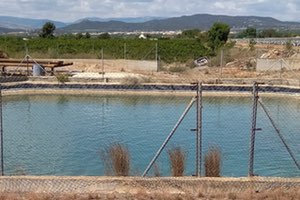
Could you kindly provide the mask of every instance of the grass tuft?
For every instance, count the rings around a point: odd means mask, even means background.
[[[220,177],[221,173],[221,152],[218,148],[214,147],[209,149],[205,156],[205,176],[208,177]]]
[[[104,163],[104,167],[106,168],[106,174],[109,175],[111,174],[117,176],[128,176],[130,171],[130,155],[128,149],[124,146],[118,143],[116,143],[111,145],[108,149],[103,151],[101,157]]]
[[[186,154],[182,149],[181,147],[175,147],[173,148],[168,150],[168,155],[169,157],[171,170],[172,176],[176,177],[183,176],[184,174],[186,159]]]
[[[56,78],[59,83],[62,83],[69,82],[69,76],[66,74],[58,74],[57,73]]]

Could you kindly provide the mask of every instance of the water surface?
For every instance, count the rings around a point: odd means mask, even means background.
[[[140,175],[144,170],[164,140],[167,136],[190,101],[191,97],[165,96],[102,95],[30,95],[32,96],[22,95],[23,96],[4,97],[3,113],[5,174],[50,175],[105,175],[101,158],[101,151],[116,142],[126,145],[131,153],[132,167],[131,175]],[[251,96],[248,97],[204,97],[203,108],[203,149],[204,153],[211,147],[219,147],[222,152],[222,176],[247,176],[248,170],[248,154],[251,123]],[[259,108],[258,113],[257,126],[263,130],[257,133],[255,157],[255,173],[262,176],[272,176],[299,177],[299,172],[262,110]],[[300,125],[298,121],[300,117],[300,101],[294,98],[282,97],[264,97],[263,101],[267,107],[298,160],[300,160]],[[190,130],[196,127],[195,107],[193,107],[167,146],[166,150],[176,146],[181,146],[187,153],[187,166],[186,175],[193,175],[195,170],[195,133]],[[163,176],[170,174],[169,164],[166,151],[164,151],[156,162]]]

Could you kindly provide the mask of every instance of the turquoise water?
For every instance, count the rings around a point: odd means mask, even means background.
[[[140,176],[190,101],[191,97],[166,96],[162,97],[154,96],[136,96],[124,95],[96,96],[79,95],[75,96],[51,95],[34,95],[27,96],[4,97],[3,112],[5,174],[50,175],[104,175],[104,170],[101,158],[101,152],[111,144],[117,142],[125,144],[131,153],[132,167],[131,174]],[[248,161],[249,137],[251,126],[251,97],[204,97],[203,107],[203,149],[205,153],[210,146],[218,146],[222,152],[222,176],[247,176],[248,170]],[[300,173],[285,149],[263,112],[259,108],[258,113],[257,127],[262,128],[257,134],[255,157],[255,174],[266,176],[300,177]],[[297,158],[300,162],[300,122],[300,101],[294,98],[272,97],[265,97],[263,100]],[[195,170],[195,133],[189,130],[196,127],[195,118],[195,107],[193,107],[165,149],[180,145],[187,153],[187,164],[186,175],[193,175]],[[158,159],[157,164],[162,174],[166,176],[170,174],[169,164],[165,150]],[[150,175],[154,173],[150,170]]]

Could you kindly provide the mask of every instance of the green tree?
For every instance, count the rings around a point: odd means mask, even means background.
[[[267,29],[263,30],[260,34],[260,37],[264,38],[277,37],[279,36],[278,32],[274,29]]]
[[[101,39],[110,39],[111,37],[109,33],[103,33],[99,35],[98,38]]]
[[[213,52],[215,52],[220,48],[227,42],[230,31],[230,26],[224,23],[217,22],[215,23],[214,23],[210,30],[208,32],[208,43]]]
[[[91,38],[91,36],[89,32],[86,32],[85,37],[87,39]]]
[[[42,28],[42,32],[40,33],[40,37],[45,38],[52,38],[55,36],[53,35],[56,28],[57,27],[53,24],[55,23],[50,22],[46,22],[43,26]]]
[[[83,38],[83,34],[81,33],[77,33],[76,35],[76,39],[82,39]]]
[[[257,34],[257,30],[256,29],[252,27],[248,27],[247,29],[243,31],[242,35],[244,36],[242,37],[251,38],[256,38]]]
[[[181,37],[186,38],[198,38],[201,33],[202,32],[198,29],[193,29],[191,30],[186,30],[182,32]]]

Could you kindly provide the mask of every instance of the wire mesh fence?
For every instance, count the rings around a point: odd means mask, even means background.
[[[297,121],[299,113],[299,97],[288,93],[300,92],[295,88],[258,85],[258,93],[259,101],[257,106],[256,125],[253,130],[253,86],[208,85],[204,84],[201,88],[202,97],[197,96],[197,85],[190,85],[143,84],[135,85],[91,83],[47,83],[22,82],[18,83],[1,83],[2,97],[3,171],[4,175],[95,175],[100,176],[107,175],[103,158],[103,152],[115,144],[120,144],[128,149],[130,164],[129,176],[172,176],[172,166],[169,155],[171,150],[180,148],[185,155],[183,176],[205,176],[210,166],[206,162],[206,157],[211,149],[218,149],[218,154],[213,157],[219,167],[219,176],[228,177],[244,177],[250,175],[282,177],[299,177],[300,144],[299,125]],[[254,147],[253,174],[249,173],[251,131],[255,133]],[[161,147],[161,151],[146,173],[147,166]],[[198,127],[201,132],[201,146],[197,141]],[[197,104],[197,98],[201,98],[201,106]],[[285,95],[275,94],[281,91]]]

